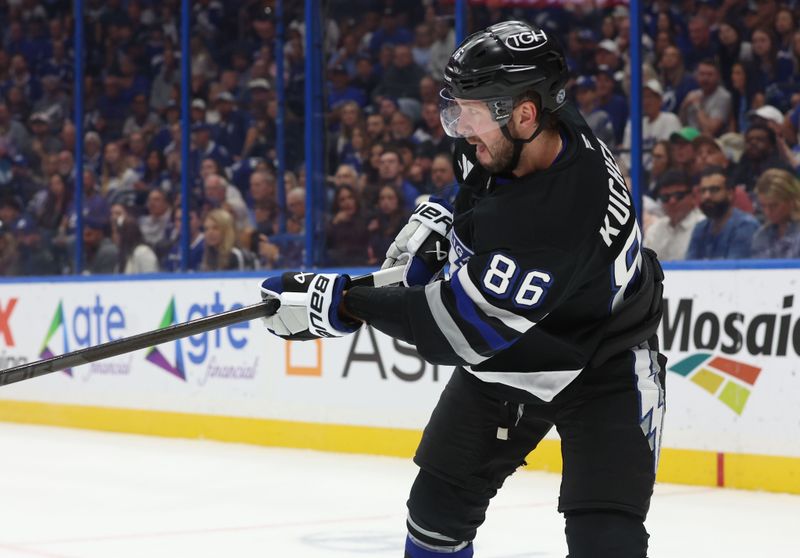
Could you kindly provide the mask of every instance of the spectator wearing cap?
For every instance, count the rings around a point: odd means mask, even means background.
[[[0,196],[0,222],[9,230],[13,230],[22,212],[23,206],[22,200],[18,197],[7,193]]]
[[[697,207],[696,199],[692,192],[691,179],[685,172],[676,169],[672,169],[665,172],[659,179],[655,193],[665,215],[656,219],[645,232],[644,244],[655,251],[661,260],[681,260],[685,258],[692,233],[696,225],[705,218],[703,214]]]
[[[47,155],[56,153],[60,151],[62,147],[62,143],[58,137],[54,135],[50,127],[50,120],[47,114],[39,112],[32,114],[29,121],[30,129],[32,137],[31,142],[31,148],[32,154],[36,161],[34,164],[38,166]]]
[[[373,53],[377,53],[385,43],[389,43],[395,45],[409,45],[413,42],[413,37],[411,33],[407,28],[400,26],[397,15],[392,8],[386,8],[383,13],[381,20],[380,26],[372,35],[369,45],[369,50]]]
[[[37,224],[35,217],[26,214],[20,217],[15,226],[15,232],[18,255],[17,263],[20,276],[42,276],[58,274],[60,271],[59,266],[50,249],[47,242],[43,237],[42,231]]]
[[[376,72],[375,66],[369,56],[362,54],[356,59],[355,73],[350,82],[353,87],[363,90],[368,100],[372,99],[374,91],[380,81],[380,79]]]
[[[625,124],[628,118],[628,104],[626,99],[623,95],[616,93],[617,82],[615,81],[613,69],[607,66],[599,66],[595,75],[595,79],[597,100],[597,108],[604,111],[610,117],[614,132],[615,145],[621,143],[624,132]]]
[[[701,134],[696,128],[690,127],[685,127],[672,133],[669,139],[672,162],[675,167],[685,172],[691,176],[694,172],[695,154],[693,140]]]
[[[731,94],[721,85],[721,78],[718,64],[709,58],[699,63],[696,71],[698,88],[690,92],[683,101],[680,112],[681,120],[688,125],[696,128],[705,134],[713,136],[719,135],[729,120],[732,108]]]
[[[134,96],[130,106],[130,110],[131,114],[126,119],[123,125],[122,132],[123,136],[128,137],[135,132],[141,132],[149,141],[161,127],[161,120],[158,115],[151,111],[148,102],[147,97],[145,93],[139,93]]]
[[[614,73],[621,69],[621,59],[619,46],[613,39],[604,39],[597,44],[594,56],[596,67],[604,66],[609,68]]]
[[[759,225],[758,221],[752,216],[734,207],[733,202],[734,191],[725,174],[725,170],[720,167],[709,167],[702,172],[699,186],[700,208],[707,218],[698,223],[693,230],[686,256],[689,260],[708,259],[736,259],[749,258],[750,254],[752,238]]]
[[[247,98],[246,111],[251,119],[263,119],[267,117],[267,106],[272,96],[270,82],[264,78],[255,78],[248,81],[247,86],[247,91],[246,100]]]
[[[190,108],[190,112],[191,124],[193,125],[207,122],[206,114],[207,108],[206,102],[200,98],[194,98],[191,103]]]
[[[800,182],[797,177],[782,169],[769,169],[763,173],[757,182],[756,188],[759,204],[764,213],[765,223],[756,232],[753,238],[751,256],[755,258],[800,258]]]
[[[695,161],[694,168],[697,175],[704,169],[713,166],[717,166],[722,168],[726,171],[726,175],[730,176],[733,166],[725,151],[725,149],[719,139],[704,135],[700,135],[692,140],[695,156]]]
[[[731,173],[731,182],[735,185],[743,185],[748,193],[752,194],[758,177],[766,170],[772,168],[777,168],[789,171],[794,171],[780,155],[777,149],[777,138],[775,132],[769,127],[762,123],[753,123],[745,134],[745,149],[739,161]]]
[[[701,61],[716,58],[718,47],[712,35],[709,21],[703,16],[696,15],[690,18],[687,28],[688,34],[688,38],[683,49],[684,58],[687,70],[694,71],[699,65]]]
[[[672,133],[681,129],[681,122],[674,113],[662,111],[663,89],[656,78],[645,81],[642,96],[642,107],[643,111],[642,132],[643,167],[649,171],[652,166],[652,158],[651,153],[656,142],[669,139]],[[629,120],[626,126],[623,143],[623,147],[629,150],[631,146],[631,124]]]
[[[110,219],[107,206],[103,208],[98,206],[84,216],[84,226],[83,235],[84,251],[83,273],[87,275],[102,274],[111,274],[115,272],[118,261],[118,249],[111,239],[107,236],[110,231]],[[67,259],[68,266],[74,260],[74,256]]]
[[[244,155],[245,138],[253,124],[252,118],[244,111],[239,109],[234,96],[228,91],[222,91],[217,96],[215,102],[216,108],[219,115],[219,120],[216,125],[216,139],[234,158],[239,159]]]
[[[329,80],[328,85],[328,93],[327,98],[329,111],[335,110],[344,103],[350,101],[355,102],[360,107],[365,107],[367,103],[367,99],[364,91],[350,84],[350,78],[344,65],[339,64],[329,68],[328,73]]]
[[[380,81],[373,93],[375,97],[411,98],[418,99],[419,95],[418,84],[424,75],[424,70],[414,63],[410,46],[406,44],[400,44],[395,47],[391,64],[386,68]]]
[[[199,174],[201,162],[205,159],[209,158],[214,160],[221,169],[229,167],[233,162],[227,149],[213,140],[213,126],[207,123],[198,123],[192,126],[192,149],[190,153],[190,167],[193,171],[193,177],[197,177]]]
[[[25,204],[32,199],[36,193],[42,189],[43,185],[34,178],[27,160],[24,155],[18,153],[11,158],[11,179],[5,186],[14,196],[18,196]]]
[[[656,66],[659,70],[659,80],[664,90],[663,103],[663,109],[670,112],[678,113],[687,94],[697,87],[697,82],[691,74],[686,71],[681,51],[674,44],[665,48]]]
[[[613,124],[610,117],[607,112],[598,107],[598,99],[596,89],[596,81],[594,77],[590,76],[579,76],[575,83],[575,95],[579,111],[596,136],[609,146],[615,146],[615,138]]]
[[[796,169],[800,168],[800,155],[794,152],[787,142],[785,138],[787,127],[785,123],[786,118],[780,110],[771,105],[764,105],[749,112],[748,115],[749,123],[760,123],[765,125],[771,129],[775,134],[778,151],[782,158],[792,169]]]

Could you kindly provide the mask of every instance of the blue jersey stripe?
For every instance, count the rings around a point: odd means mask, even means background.
[[[450,279],[450,285],[455,298],[457,308],[460,315],[473,326],[475,327],[492,351],[499,351],[506,348],[512,344],[516,339],[509,341],[505,340],[494,328],[481,317],[474,303],[464,290],[457,275]]]

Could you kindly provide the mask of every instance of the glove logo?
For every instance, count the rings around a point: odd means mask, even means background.
[[[429,254],[435,254],[437,261],[441,261],[445,260],[449,256],[447,252],[441,249],[441,241],[437,240],[435,246],[435,250],[429,250],[424,253]]]
[[[309,320],[309,330],[316,335],[323,337],[333,337],[333,335],[325,329],[324,306],[324,296],[328,288],[330,281],[326,276],[318,276],[311,286],[313,290],[310,297],[309,310],[308,316]]]
[[[306,276],[313,276],[314,274],[315,273],[307,272],[299,272],[293,276],[294,280],[301,284],[305,283]]]

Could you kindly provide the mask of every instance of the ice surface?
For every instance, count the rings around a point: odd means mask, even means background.
[[[278,449],[203,441],[156,438],[32,426],[0,424],[3,473],[0,477],[0,558],[234,558],[401,557],[404,537],[405,499],[417,468],[409,460]],[[800,555],[800,496],[659,484],[648,521],[652,558],[743,558]],[[563,519],[555,510],[559,481],[558,475],[523,471],[512,477],[493,503],[475,544],[478,558],[564,558]]]

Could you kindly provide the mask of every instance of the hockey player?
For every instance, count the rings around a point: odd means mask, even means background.
[[[621,171],[607,147],[599,141],[566,98],[567,68],[562,50],[546,32],[517,20],[494,25],[464,39],[446,67],[441,116],[447,134],[459,138],[454,158],[460,187],[453,214],[445,202],[432,199],[418,207],[389,250],[384,267],[402,265],[406,269],[403,287],[350,287],[347,275],[290,273],[263,281],[262,296],[281,300],[280,310],[268,320],[268,329],[289,340],[346,335],[364,323],[413,345],[430,362],[456,366],[424,432],[414,460],[421,467],[408,499],[406,558],[473,557],[473,541],[492,497],[554,425],[562,439],[563,475],[558,510],[565,515],[569,558],[645,558],[648,535],[644,527],[658,463],[664,407],[664,360],[655,333],[661,315],[662,271],[653,253],[641,247],[641,234]],[[449,279],[438,277],[449,238]]]

